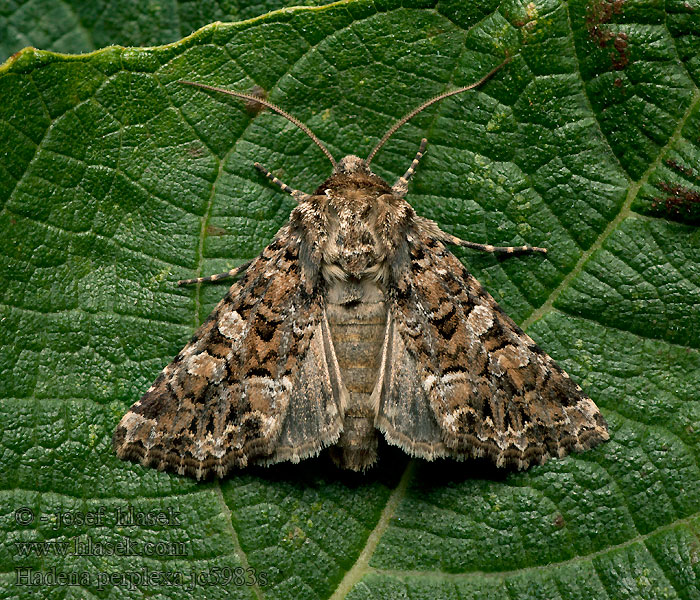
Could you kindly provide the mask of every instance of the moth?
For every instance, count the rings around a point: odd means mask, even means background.
[[[352,154],[338,161],[305,124],[261,97],[193,82],[181,82],[263,105],[289,120],[307,134],[332,162],[334,172],[311,195],[289,187],[256,162],[254,166],[298,203],[287,222],[257,258],[226,273],[178,282],[186,285],[239,277],[189,342],[119,422],[112,439],[118,457],[201,479],[213,475],[222,477],[234,468],[306,459],[328,446],[331,458],[340,468],[362,471],[376,464],[379,435],[411,455],[425,459],[484,457],[499,466],[522,468],[593,447],[609,438],[606,422],[595,404],[569,376],[518,327],[448,249],[449,245],[506,254],[545,253],[547,249],[529,246],[501,247],[461,240],[415,212],[405,199],[409,181],[427,148],[425,138],[406,173],[392,186],[371,171],[372,158],[401,125],[437,101],[478,87],[504,65],[507,60],[474,84],[438,95],[405,115],[389,129],[365,160]]]

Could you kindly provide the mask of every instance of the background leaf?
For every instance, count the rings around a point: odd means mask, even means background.
[[[81,57],[25,49],[0,68],[0,348],[0,493],[3,497],[0,589],[2,597],[343,598],[697,598],[700,594],[700,472],[700,338],[697,327],[700,290],[699,175],[698,2],[445,2],[351,1],[318,8],[276,12],[251,22],[209,25],[183,41],[159,48],[110,48]],[[384,148],[372,166],[390,182],[403,173],[424,135],[431,145],[407,196],[420,214],[436,219],[445,230],[473,241],[547,246],[550,254],[505,260],[461,250],[459,256],[512,316],[581,383],[607,416],[612,440],[602,447],[517,474],[498,471],[478,462],[410,461],[396,448],[382,447],[380,466],[364,477],[338,472],[324,456],[299,464],[249,470],[206,485],[117,460],[109,443],[115,425],[226,291],[224,286],[177,289],[175,279],[219,272],[256,255],[288,217],[294,202],[274,189],[251,167],[258,160],[291,185],[311,192],[329,173],[329,164],[308,138],[274,113],[249,113],[240,102],[176,84],[181,77],[247,91],[255,85],[310,126],[335,155],[367,153],[393,121],[426,98],[477,79],[502,60],[506,50],[515,58],[481,90],[445,100],[411,121]],[[48,542],[44,554],[23,542]]]
[[[249,19],[286,6],[299,6],[299,2],[274,0],[260,0],[253,2],[238,0],[92,0],[88,2],[81,0],[4,0],[0,4],[0,56],[3,60],[26,46],[68,53],[84,53],[111,45],[134,46],[151,46],[173,42],[214,21],[233,21]],[[303,3],[307,6],[325,4],[322,0],[310,0]]]

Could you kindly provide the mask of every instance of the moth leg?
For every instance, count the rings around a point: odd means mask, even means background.
[[[227,272],[216,274],[209,276],[190,279],[180,280],[176,283],[180,286],[202,283],[219,281],[223,279],[235,277],[236,276],[247,269],[252,264],[252,260],[234,268]]]
[[[449,243],[482,251],[494,253],[515,254],[513,255],[537,252],[547,254],[547,249],[545,248],[528,246],[511,246],[505,247],[495,246],[488,244],[483,244],[467,241],[448,234],[446,242]]]
[[[312,196],[299,190],[294,189],[284,183],[276,177],[267,169],[259,163],[255,162],[254,165],[260,172],[274,184],[278,186],[282,191],[291,195],[298,202],[302,202],[309,199]]]
[[[418,151],[410,166],[404,175],[398,179],[396,183],[392,187],[392,192],[396,195],[402,198],[405,196],[408,190],[408,183],[424,154],[427,144],[427,139],[423,137]]]

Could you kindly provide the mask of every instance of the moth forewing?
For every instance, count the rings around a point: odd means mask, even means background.
[[[418,216],[405,199],[409,181],[425,151],[426,139],[405,174],[392,186],[372,172],[369,165],[375,154],[401,125],[439,99],[479,86],[505,64],[506,60],[475,84],[434,97],[403,117],[386,133],[365,160],[351,154],[338,161],[305,125],[272,103],[252,95],[183,81],[267,106],[304,130],[329,158],[334,173],[312,194],[292,189],[256,162],[259,171],[298,202],[287,223],[256,259],[226,273],[179,282],[185,284],[240,277],[190,341],[118,423],[112,440],[118,457],[196,477],[223,476],[235,467],[307,459],[329,446],[332,459],[341,468],[364,470],[376,463],[379,434],[408,453],[425,459],[486,457],[499,466],[511,465],[521,468],[593,446],[608,439],[607,425],[596,406],[554,361],[524,334],[445,246],[455,244],[490,252],[516,253],[547,252],[531,246],[501,247],[465,241],[442,231],[435,222]]]

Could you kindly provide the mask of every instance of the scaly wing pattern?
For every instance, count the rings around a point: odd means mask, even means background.
[[[342,427],[342,400],[344,393],[325,317],[323,298],[305,279],[299,260],[299,240],[285,227],[232,287],[178,355],[162,372],[147,392],[122,418],[114,433],[113,444],[120,458],[198,478],[214,474],[221,477],[232,468],[255,463],[267,464],[283,460],[296,461],[316,453],[324,446],[336,441]]]
[[[588,449],[609,438],[606,422],[597,407],[575,382],[514,323],[442,242],[418,233],[409,237],[409,255],[406,267],[389,289],[390,320],[385,341],[383,373],[376,391],[379,397],[377,424],[389,441],[416,455],[431,459],[437,456],[486,457],[500,466],[511,465],[522,468],[575,451]]]

